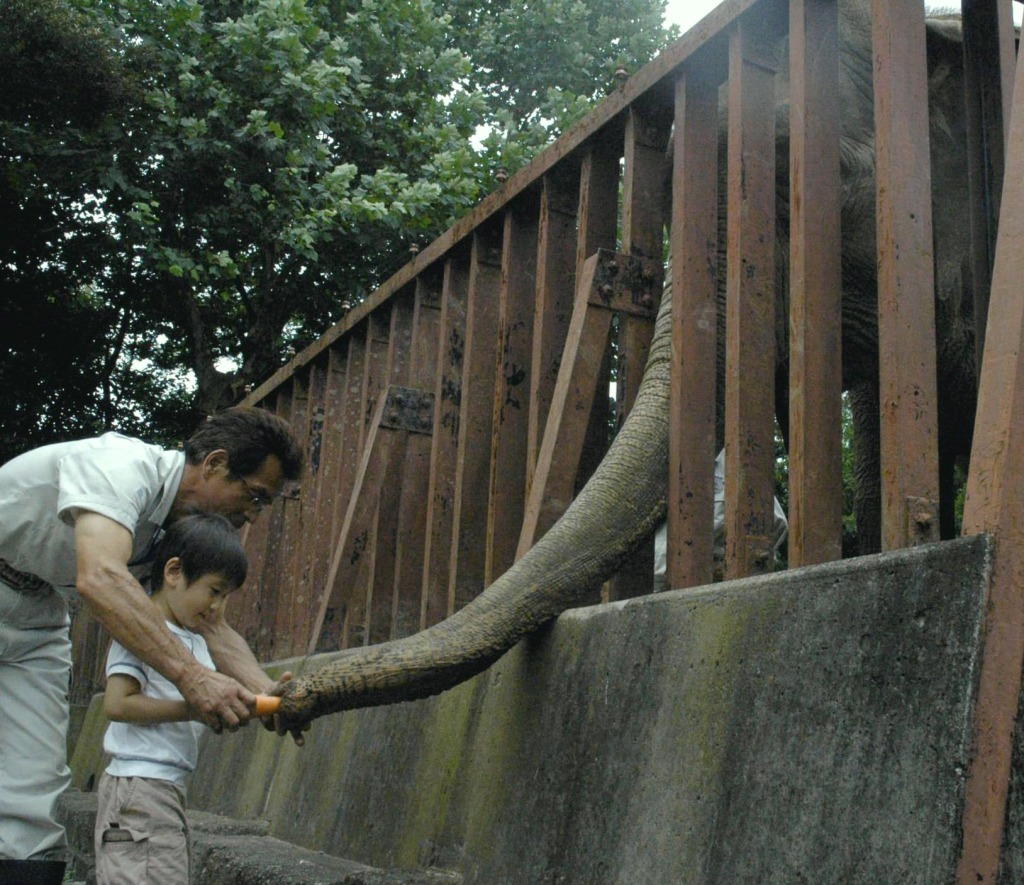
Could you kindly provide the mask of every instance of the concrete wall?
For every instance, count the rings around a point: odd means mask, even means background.
[[[433,699],[327,717],[315,723],[306,747],[299,749],[257,728],[207,740],[190,796],[197,807],[234,817],[267,819],[271,836],[379,868],[430,867],[460,870],[467,885],[795,882],[952,882],[960,845],[959,826],[990,556],[987,539],[977,538],[569,612],[476,679]],[[75,781],[82,784],[95,762],[81,746]]]

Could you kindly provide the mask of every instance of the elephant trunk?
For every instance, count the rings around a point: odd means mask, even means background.
[[[331,662],[288,684],[280,712],[286,721],[305,721],[341,710],[413,700],[439,693],[486,669],[527,634],[580,600],[584,594],[608,578],[664,518],[668,462],[668,408],[670,361],[670,298],[664,297],[657,320],[649,358],[635,404],[603,461],[564,515],[525,556],[468,605],[444,621],[409,637],[373,646],[349,649],[333,656]]]

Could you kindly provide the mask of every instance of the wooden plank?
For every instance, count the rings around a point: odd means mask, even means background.
[[[557,374],[573,302],[576,272],[576,257],[572,251],[576,237],[577,209],[580,199],[580,171],[574,168],[567,172],[554,172],[543,179],[540,210],[531,356],[529,381],[526,474],[527,489],[531,480]],[[593,159],[584,159],[584,170],[593,170]],[[612,169],[617,183],[617,158]],[[593,171],[586,171],[583,178],[590,179]],[[603,244],[611,248],[614,244],[614,226],[611,244]]]
[[[421,624],[430,625],[448,616],[449,559],[452,545],[455,489],[455,471],[459,429],[459,412],[465,344],[466,302],[469,284],[469,257],[458,253],[446,262],[442,291],[439,357],[435,387],[435,416],[432,434],[430,476],[427,503],[427,538],[424,552],[423,579],[421,591]]]
[[[537,273],[540,222],[537,217],[513,210],[506,214],[502,254],[501,281],[498,304],[498,353],[493,404],[491,456],[486,524],[486,553],[483,586],[488,586],[514,563],[517,538],[508,526],[521,526],[525,504],[529,415],[530,368],[533,349],[532,334],[534,327],[534,290],[538,288]],[[564,256],[572,257],[572,249],[562,252],[565,270]],[[572,246],[564,237],[562,246]]]
[[[626,123],[623,192],[622,251],[628,254],[662,261],[666,199],[666,149],[671,128],[672,105],[643,107],[632,105]],[[653,321],[626,314],[620,314],[618,324],[618,369],[616,385],[616,428],[620,427],[630,412],[641,383],[653,332]],[[653,586],[654,546],[652,537],[622,564],[609,589],[609,599],[621,599],[651,592]],[[660,273],[656,293],[656,302],[661,298]]]
[[[502,229],[483,229],[474,235],[467,311],[465,357],[463,365],[461,404],[454,495],[453,535],[449,564],[448,611],[457,611],[482,591],[485,568],[489,479],[498,336],[498,305],[502,271]]]
[[[966,0],[961,4],[964,42],[964,73],[966,105],[966,136],[971,224],[971,252],[976,340],[976,359],[979,378],[984,341],[1001,194],[1005,164],[1005,152],[1016,50],[1012,10],[1012,4],[1003,0]]]
[[[927,72],[923,6],[916,0],[872,0],[876,145],[878,280],[882,502],[882,546],[887,550],[939,539],[933,246]]]
[[[731,35],[728,97],[727,270],[726,343],[725,574],[730,579],[768,571],[772,563],[771,538],[773,515],[775,325],[775,109],[774,73],[764,40],[765,32],[752,20],[741,21]]]
[[[1024,649],[1024,503],[1024,438],[1019,431],[1024,421],[1024,360],[1020,344],[1024,339],[1024,301],[1019,294],[1024,273],[1024,64],[1018,65],[991,297],[991,316],[983,362],[963,521],[963,534],[993,533],[995,540],[977,697],[974,710],[972,756],[967,779],[962,823],[963,841],[957,883],[998,882],[1016,721],[1021,690]]]
[[[666,577],[670,589],[710,584],[713,573],[714,462],[716,457],[716,396],[718,253],[718,87],[696,71],[687,71],[677,84],[673,165],[673,193],[671,230],[672,326],[674,358],[670,380],[668,530]]]
[[[414,601],[417,623],[420,619],[425,539],[427,535],[427,503],[429,496],[430,467],[432,435],[409,434],[406,445],[397,537],[393,604],[386,612],[376,596],[369,623],[368,643],[382,642],[390,637],[393,607],[404,605],[402,599],[409,596]],[[432,390],[437,373],[441,306],[441,280],[430,274],[425,274],[416,280],[410,385],[420,390]]]
[[[446,260],[449,253],[480,226],[500,212],[521,193],[532,188],[546,174],[567,159],[571,160],[593,140],[614,127],[621,114],[640,97],[650,92],[670,95],[679,67],[693,57],[699,58],[706,50],[706,44],[722,38],[735,19],[765,0],[724,0],[684,35],[605,99],[586,117],[573,126],[554,143],[421,252],[316,342],[305,349],[246,398],[247,404],[261,400],[295,371],[363,320],[396,292],[414,280],[418,274],[435,263]]]
[[[792,0],[790,15],[791,112],[790,117],[790,311],[789,566],[793,567],[842,558],[842,470],[840,176],[838,82],[838,10],[836,0]]]

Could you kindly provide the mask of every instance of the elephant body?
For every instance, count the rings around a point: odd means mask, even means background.
[[[304,721],[337,710],[409,700],[437,693],[483,670],[529,632],[573,604],[610,574],[664,520],[668,453],[668,412],[671,341],[670,299],[665,298],[659,312],[647,368],[633,409],[596,472],[563,516],[524,557],[461,611],[425,631],[396,641],[340,652],[328,664],[287,685],[281,711],[286,720]],[[878,358],[873,111],[870,0],[840,0],[841,96],[843,384],[850,391],[857,432],[859,488],[858,518],[865,550],[878,545],[877,524],[871,525],[872,498],[878,501]],[[961,35],[958,21],[942,18],[929,21],[928,33],[936,267],[936,306],[940,447],[945,478],[953,459],[969,452],[970,426],[961,416],[974,414],[975,392],[973,309],[967,255],[969,236]],[[788,376],[786,335],[788,234],[788,111],[784,100],[780,105],[777,269],[779,274],[778,376]],[[785,401],[776,403],[781,417],[786,415]]]

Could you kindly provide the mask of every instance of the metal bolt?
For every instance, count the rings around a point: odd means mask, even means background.
[[[610,299],[614,291],[612,286],[608,284],[600,284],[597,288],[599,296],[606,300]]]
[[[629,72],[624,68],[626,67],[620,65],[616,70],[614,75],[616,79],[623,83],[629,78]]]
[[[418,254],[420,250],[419,244],[414,243],[410,245],[408,250],[410,254],[414,256]]]
[[[500,183],[504,183],[508,179],[509,175],[507,170],[503,167],[499,167],[495,173],[495,179]]]

